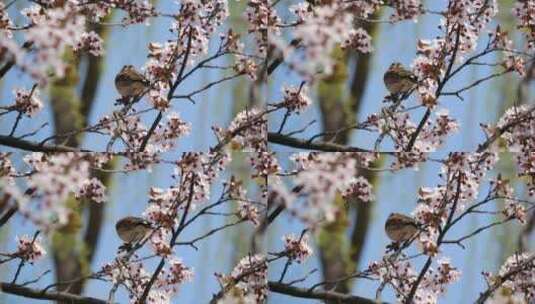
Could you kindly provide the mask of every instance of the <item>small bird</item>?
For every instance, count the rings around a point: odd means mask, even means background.
[[[388,237],[393,241],[397,243],[405,242],[415,235],[419,231],[420,227],[417,221],[411,217],[398,213],[391,213],[388,218],[385,224],[385,230]]]
[[[119,237],[128,245],[135,244],[140,242],[150,235],[154,228],[151,223],[144,219],[139,217],[128,216],[119,220],[116,224],[116,230]]]
[[[125,65],[117,75],[115,78],[115,82],[116,88],[119,93],[123,99],[128,99],[129,97],[133,97],[140,96],[149,86],[149,81],[139,72],[131,65]]]
[[[410,71],[404,68],[402,64],[398,62],[395,62],[390,65],[383,78],[385,86],[392,95],[406,94],[416,87],[417,83],[417,79],[415,75]]]

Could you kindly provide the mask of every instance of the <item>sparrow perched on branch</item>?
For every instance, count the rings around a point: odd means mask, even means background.
[[[388,218],[385,224],[385,230],[388,237],[393,241],[397,243],[408,241],[412,237],[420,230],[420,226],[416,220],[411,217],[398,213],[391,213]]]
[[[139,72],[131,65],[125,65],[121,70],[115,77],[115,85],[117,90],[122,97],[123,100],[132,97],[140,96],[150,85],[148,80]]]
[[[415,88],[418,82],[416,76],[410,71],[404,68],[402,64],[398,62],[393,62],[390,66],[384,75],[383,79],[385,85],[389,92],[393,95],[405,94],[410,92],[411,90]]]
[[[129,245],[138,243],[142,241],[149,236],[154,229],[150,222],[144,219],[139,217],[128,216],[119,220],[116,224],[116,230],[118,235],[125,243]]]

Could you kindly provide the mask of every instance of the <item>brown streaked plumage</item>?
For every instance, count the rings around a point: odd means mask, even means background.
[[[152,232],[153,228],[150,222],[144,219],[139,217],[128,216],[119,220],[116,224],[116,230],[118,235],[125,243],[132,244],[137,243],[141,241],[147,237]]]
[[[419,226],[416,220],[411,217],[398,213],[391,213],[388,218],[385,224],[385,230],[387,235],[392,241],[397,242],[403,242],[408,240],[418,232]]]
[[[149,84],[148,80],[139,72],[131,65],[125,65],[117,75],[115,78],[115,85],[117,90],[122,97],[132,97],[139,96],[148,88]]]
[[[384,75],[383,79],[386,87],[391,94],[403,94],[407,93],[417,86],[417,80],[414,74],[410,71],[404,68],[402,64],[398,62],[393,62],[390,66]]]

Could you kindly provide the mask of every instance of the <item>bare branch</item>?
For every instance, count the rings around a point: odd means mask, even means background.
[[[331,291],[310,291],[309,289],[296,287],[281,283],[277,282],[270,281],[268,284],[269,290],[273,292],[283,294],[294,297],[310,299],[316,299],[334,301],[332,302],[339,303],[364,304],[369,304],[386,303],[384,302],[377,302],[374,300],[358,296],[347,294]]]
[[[5,293],[10,294],[18,295],[23,297],[36,299],[43,300],[49,300],[62,301],[73,304],[107,304],[106,301],[91,297],[86,297],[72,294],[64,292],[48,292],[36,289],[34,289],[15,284],[0,282],[0,290]]]
[[[268,140],[269,142],[291,147],[310,150],[315,150],[327,152],[372,152],[362,148],[342,145],[333,143],[325,142],[311,142],[304,140],[287,136],[282,134],[274,133],[270,132],[268,135]]]

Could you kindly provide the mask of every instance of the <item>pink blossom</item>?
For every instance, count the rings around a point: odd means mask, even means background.
[[[77,52],[81,52],[85,51],[95,56],[101,56],[104,54],[103,45],[103,40],[99,37],[97,33],[93,31],[89,32],[84,32],[74,46],[74,50]]]
[[[84,181],[84,183],[76,194],[76,198],[79,199],[83,197],[88,199],[94,202],[99,203],[105,202],[107,199],[105,195],[106,188],[99,179],[94,177],[89,180]]]
[[[36,87],[30,91],[23,89],[15,89],[13,92],[15,96],[15,100],[14,109],[20,112],[25,114],[29,117],[34,117],[43,108],[43,104],[39,97],[39,91]]]
[[[17,251],[12,255],[18,257],[25,261],[32,262],[32,263],[38,260],[47,254],[45,250],[42,246],[40,242],[40,238],[34,239],[27,235],[24,235],[20,237],[16,237],[17,247]]]
[[[373,47],[371,44],[371,37],[362,27],[357,29],[351,29],[347,38],[342,42],[341,47],[344,49],[350,48],[358,51],[362,53],[369,53],[374,51]]]
[[[286,86],[282,88],[283,96],[283,101],[280,103],[291,112],[294,111],[298,113],[310,106],[312,102],[310,98],[307,95],[307,87],[302,87],[298,88],[291,86]]]
[[[235,286],[245,294],[253,294],[258,302],[262,302],[266,297],[268,292],[267,287],[267,268],[268,270],[266,259],[263,255],[257,254],[258,255],[244,256],[235,267],[229,276],[220,276],[220,280],[224,283],[228,283],[232,284],[232,280],[236,282]]]
[[[344,199],[348,201],[352,201],[353,199],[357,199],[362,202],[372,202],[375,198],[372,185],[362,176],[352,177],[349,181],[346,187],[342,192]]]
[[[530,303],[535,297],[535,261],[533,258],[533,254],[523,253],[517,253],[509,257],[508,257],[496,275],[487,274],[487,281],[491,284],[499,284],[503,282],[502,286],[514,294],[514,297],[521,299],[526,303]]]
[[[254,225],[258,226],[260,223],[260,216],[258,208],[253,204],[251,202],[245,201],[239,201],[238,204],[238,215],[241,219],[251,221]]]
[[[393,1],[391,2],[394,9],[394,12],[390,18],[393,22],[397,21],[409,19],[416,21],[416,18],[422,13],[423,7],[421,0],[400,0],[398,1]]]
[[[307,258],[313,254],[313,251],[308,244],[308,235],[306,234],[300,238],[294,235],[290,234],[285,236],[281,239],[285,242],[285,253],[287,257],[291,260],[295,260],[299,263],[301,263],[307,259]]]
[[[67,206],[69,194],[77,193],[86,186],[89,179],[89,163],[86,159],[87,155],[74,153],[46,154],[35,152],[24,157],[24,161],[31,167],[31,173],[28,177],[27,182],[28,187],[34,189],[32,194],[40,198],[34,201],[23,201],[19,202],[19,209],[22,215],[26,216],[43,229],[48,230],[60,227],[68,223],[70,213],[74,211]]]

